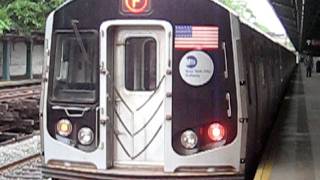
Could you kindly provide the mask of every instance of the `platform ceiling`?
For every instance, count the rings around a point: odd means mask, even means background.
[[[280,20],[283,24],[286,30],[289,37],[297,50],[301,52],[310,53],[320,55],[320,0],[269,0]]]

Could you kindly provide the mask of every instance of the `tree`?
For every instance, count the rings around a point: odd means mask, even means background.
[[[4,9],[0,9],[0,35],[4,33],[4,31],[6,31],[10,30],[11,22],[11,20],[7,14],[7,13]]]
[[[0,36],[7,32],[14,31],[20,34],[25,35],[29,35],[33,31],[43,31],[45,26],[45,19],[48,14],[55,8],[63,2],[63,0],[53,0],[49,1],[37,0],[0,0],[0,4],[3,6],[0,9]]]
[[[270,30],[266,27],[262,25],[258,22],[257,23],[256,17],[253,12],[248,6],[246,2],[241,0],[218,0],[239,14],[239,16],[252,24],[253,24],[263,31],[266,32],[270,32]]]
[[[239,16],[246,19],[247,20],[251,21],[256,19],[255,15],[254,14],[250,8],[248,8],[247,3],[245,1],[237,0],[218,0],[239,14]]]

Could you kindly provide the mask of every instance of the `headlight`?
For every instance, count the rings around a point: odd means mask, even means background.
[[[63,136],[65,137],[70,135],[72,131],[72,125],[70,121],[66,119],[61,119],[57,124],[56,128],[59,135]]]
[[[196,133],[191,130],[187,130],[183,132],[181,136],[181,144],[187,149],[191,149],[195,148],[198,142],[198,138],[196,134]]]
[[[91,129],[87,127],[84,127],[80,129],[78,133],[78,138],[79,142],[83,145],[89,145],[93,142],[94,138],[94,134],[92,130]]]

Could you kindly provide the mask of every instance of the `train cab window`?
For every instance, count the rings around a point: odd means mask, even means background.
[[[157,60],[157,48],[156,39],[149,37],[131,37],[126,40],[125,45],[125,86],[127,90],[134,91],[150,91],[156,89],[157,65],[156,66]]]
[[[97,49],[98,38],[96,33],[88,32],[84,33],[80,33],[80,36],[78,37],[72,32],[68,33],[57,33],[55,37],[55,54],[54,63],[53,84],[52,99],[56,101],[85,102],[93,102],[96,98],[96,89],[98,60]]]

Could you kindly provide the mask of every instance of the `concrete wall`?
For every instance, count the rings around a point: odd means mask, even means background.
[[[26,74],[26,44],[21,42],[13,44],[12,43],[11,52],[11,60],[9,64],[10,64],[10,76],[21,76]]]
[[[26,73],[26,53],[26,47],[27,49],[26,43],[22,42],[19,42],[12,44],[11,51],[10,70],[10,75],[13,79],[16,76],[24,76]],[[43,56],[44,46],[42,45],[33,45],[32,48],[32,69],[33,75],[40,75],[42,72],[42,66],[44,55]],[[3,44],[4,43],[0,42],[0,77],[2,77],[3,59]]]
[[[33,69],[32,71],[34,75],[38,74],[38,75],[42,73],[42,66],[44,58],[44,46],[42,45],[34,45],[32,49],[32,65]]]

